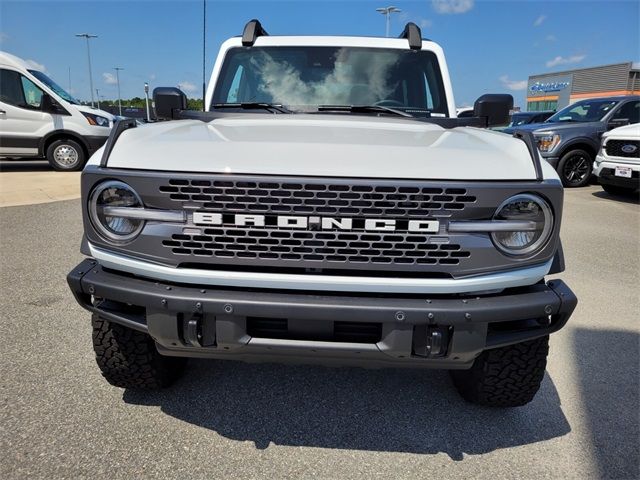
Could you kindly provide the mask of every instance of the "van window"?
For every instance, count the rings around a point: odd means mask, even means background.
[[[43,91],[30,80],[16,71],[4,69],[0,69],[0,101],[22,108],[33,109],[39,109],[40,107]]]
[[[23,89],[25,100],[27,105],[34,108],[40,108],[43,91],[35,85],[32,81],[25,77],[21,75],[21,81]]]

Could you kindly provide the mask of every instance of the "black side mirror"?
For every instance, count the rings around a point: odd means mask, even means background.
[[[176,118],[177,111],[187,109],[187,97],[179,88],[173,87],[156,87],[153,91],[153,99],[155,107],[156,118],[159,120],[170,120]]]
[[[62,114],[67,113],[62,106],[57,103],[49,94],[43,93],[41,97],[40,107],[41,111],[45,113],[56,114]]]
[[[629,125],[630,123],[629,119],[623,118],[617,118],[609,121],[607,125],[607,129],[609,130],[623,126]]]
[[[474,117],[486,118],[486,126],[488,127],[504,125],[508,124],[510,117],[510,112],[513,108],[513,97],[508,94],[485,94],[478,98],[474,104]]]

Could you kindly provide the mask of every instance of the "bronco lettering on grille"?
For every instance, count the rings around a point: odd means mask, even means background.
[[[258,227],[274,227],[296,229],[337,230],[347,231],[356,229],[370,231],[394,231],[399,230],[412,232],[431,233],[439,233],[439,220],[421,219],[414,219],[410,220],[402,219],[355,218],[304,216],[257,215],[249,214],[226,214],[196,211],[193,215],[193,224],[198,225],[231,225],[239,227],[253,226]]]

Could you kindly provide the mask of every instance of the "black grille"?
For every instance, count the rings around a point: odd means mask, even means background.
[[[297,320],[290,321],[286,319],[255,317],[247,317],[247,334],[252,337],[261,338],[341,342],[356,343],[378,343],[382,337],[382,324],[373,322],[350,322],[338,321],[332,322],[308,321],[304,322]]]
[[[470,252],[463,250],[459,244],[438,244],[428,243],[430,237],[400,232],[388,233],[354,232],[349,233],[310,231],[294,231],[235,227],[230,228],[204,229],[204,235],[173,234],[170,240],[165,240],[161,243],[177,255],[204,257],[298,261],[363,264],[432,265],[457,265],[463,259],[470,257]]]
[[[200,208],[222,212],[236,212],[310,214],[359,215],[393,217],[424,217],[438,212],[445,217],[447,211],[459,211],[476,201],[476,197],[468,194],[465,188],[449,188],[378,185],[362,185],[307,183],[259,182],[246,181],[169,179],[167,183],[159,187],[159,191],[174,201],[193,204]]]
[[[633,158],[640,158],[640,141],[634,140],[616,140],[612,139],[607,141],[604,148],[605,148],[607,155],[611,156]],[[627,148],[631,149],[635,146],[635,151],[624,152],[625,146],[630,146]]]

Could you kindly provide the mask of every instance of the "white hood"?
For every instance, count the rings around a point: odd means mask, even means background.
[[[609,131],[604,134],[604,138],[618,138],[625,139],[640,140],[640,123],[635,123],[620,127],[614,129]]]
[[[131,169],[215,173],[382,178],[476,180],[532,180],[536,178],[535,170],[525,143],[501,133],[468,127],[447,129],[431,124],[402,119],[358,116],[311,114],[284,115],[240,114],[206,123],[193,120],[165,122],[125,131],[118,140],[109,158],[109,167]]]

